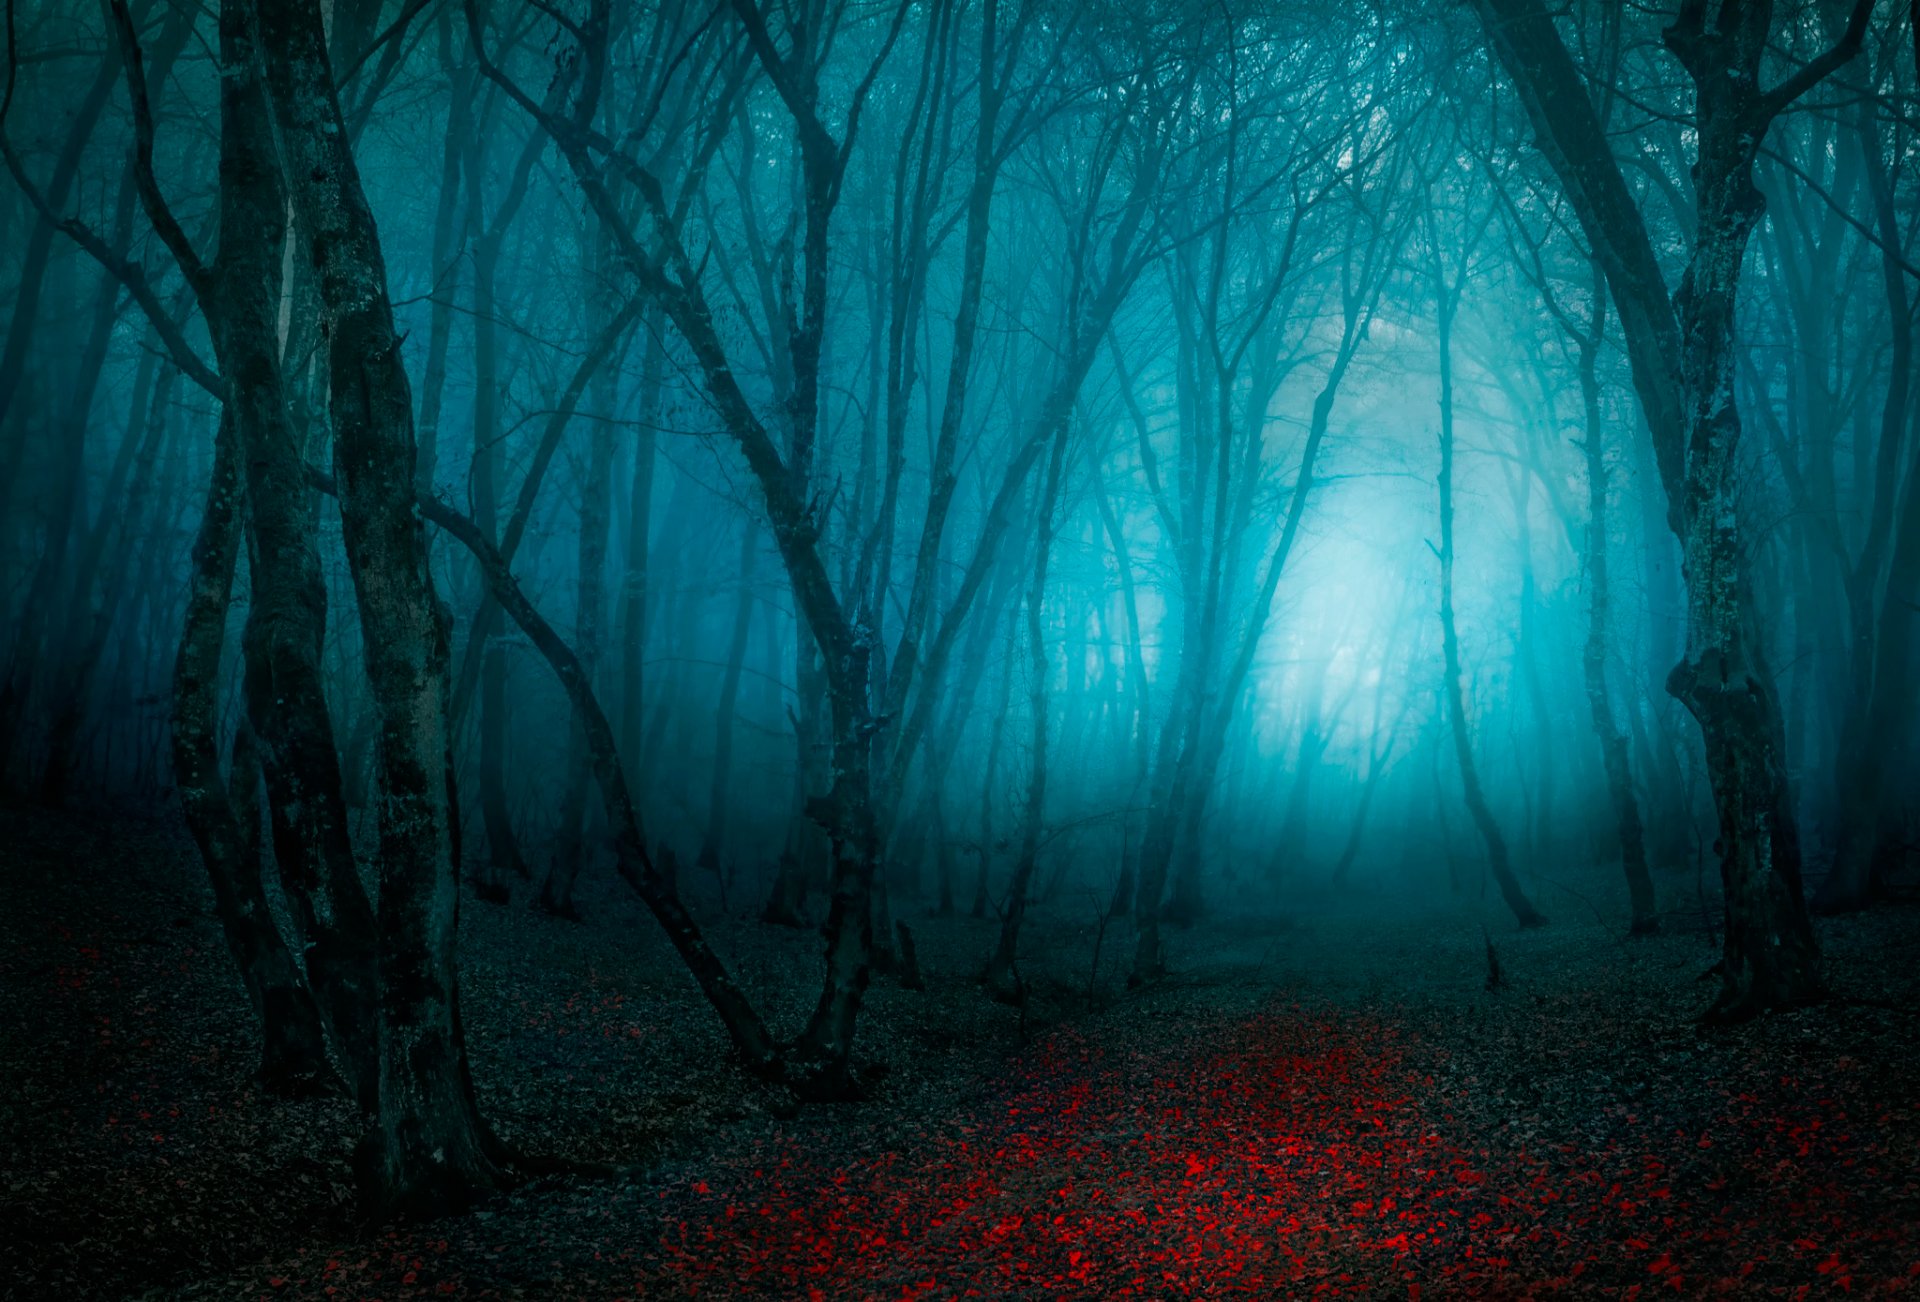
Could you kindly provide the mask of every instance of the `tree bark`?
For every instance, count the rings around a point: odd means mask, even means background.
[[[426,540],[416,507],[412,407],[377,234],[351,153],[330,70],[318,0],[260,6],[258,22],[268,89],[283,148],[293,210],[318,273],[327,318],[330,386],[344,537],[360,608],[372,694],[381,718],[381,799],[378,922],[381,985],[379,1115],[361,1166],[377,1208],[429,1212],[457,1206],[504,1182],[503,1153],[482,1122],[473,1095],[459,1010],[456,941],[459,897],[450,786],[447,703],[448,619],[435,596]]]
[[[1688,594],[1688,651],[1667,682],[1701,727],[1717,810],[1725,927],[1722,988],[1705,1015],[1712,1020],[1733,1020],[1807,1001],[1821,993],[1818,953],[1804,904],[1799,834],[1787,778],[1782,713],[1763,657],[1746,573],[1736,457],[1741,426],[1734,393],[1735,307],[1743,254],[1764,203],[1751,178],[1754,158],[1773,116],[1858,53],[1871,0],[1855,0],[1843,38],[1779,85],[1762,90],[1758,77],[1772,22],[1769,5],[1729,2],[1709,29],[1705,4],[1684,7],[1664,38],[1696,86],[1695,231],[1679,291],[1670,300],[1647,229],[1590,101],[1565,89],[1583,82],[1571,56],[1538,0],[1474,0],[1491,46],[1516,88],[1547,156],[1606,275],[1668,499],[1668,521],[1681,540]]]
[[[221,419],[206,507],[194,544],[188,601],[172,682],[172,761],[183,811],[207,869],[224,938],[240,974],[261,1029],[260,1079],[271,1092],[301,1094],[332,1081],[319,1009],[302,978],[299,967],[273,921],[262,882],[256,820],[252,831],[240,820],[220,774],[217,729],[220,669],[239,542],[243,495],[238,432],[231,414]]]

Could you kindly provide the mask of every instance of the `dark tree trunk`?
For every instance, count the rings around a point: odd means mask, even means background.
[[[176,250],[199,293],[225,380],[224,410],[239,441],[245,474],[251,583],[249,613],[243,638],[245,693],[268,795],[275,859],[300,928],[306,970],[338,1056],[364,1107],[375,1106],[378,1074],[374,921],[353,854],[324,679],[325,599],[301,450],[289,414],[277,339],[287,209],[265,98],[257,74],[250,18],[236,2],[221,11],[221,244],[218,258],[204,273],[184,246]],[[162,232],[178,232],[150,189],[149,209]],[[144,78],[136,77],[136,93],[144,97]]]
[[[1011,698],[1015,637],[1011,630],[1003,659],[998,709],[994,711],[987,738],[977,846],[978,858],[975,888],[969,912],[974,919],[985,918],[989,906],[991,868],[996,850],[993,813],[998,783],[998,768],[1006,716]]]
[[[118,312],[119,296],[112,274],[102,271],[64,415],[51,432],[53,457],[44,497],[46,516],[43,546],[21,605],[5,680],[0,683],[0,788],[16,765],[26,766],[31,717],[40,692],[40,671],[55,658],[47,653],[64,627],[65,602],[61,598],[70,580],[70,557],[83,514],[85,454],[90,415]],[[131,244],[136,191],[131,168],[126,169],[115,206],[110,245],[116,257],[123,257]]]
[[[165,407],[172,388],[173,373],[170,369],[156,382],[158,353],[150,351],[142,359],[134,386],[127,428],[74,574],[73,605],[49,721],[38,795],[44,804],[62,805],[78,768],[81,733],[96,673],[124,598],[127,583],[157,485],[156,462],[169,428]]]
[[[437,501],[421,501],[422,512],[468,548],[478,563],[492,597],[523,631],[559,679],[583,733],[614,840],[618,870],[652,912],[721,1019],[747,1071],[768,1077],[781,1071],[782,1061],[762,1020],[704,938],[655,857],[648,852],[612,728],[601,707],[584,663],[534,608],[512,576],[504,556],[472,522]]]
[[[320,1015],[292,954],[273,922],[262,882],[257,805],[246,799],[238,805],[253,812],[252,823],[241,820],[220,773],[217,729],[220,670],[241,531],[242,490],[239,439],[233,416],[222,418],[206,509],[194,544],[188,603],[172,683],[172,761],[183,811],[209,873],[217,917],[260,1024],[262,1044],[259,1078],[274,1093],[300,1093],[332,1081]]]
[[[1581,84],[1579,71],[1539,0],[1475,0],[1492,48],[1513,82],[1609,284],[1667,496],[1669,521],[1682,543],[1688,594],[1688,650],[1667,683],[1700,725],[1718,814],[1718,842],[1726,917],[1722,988],[1706,1016],[1726,1021],[1804,1002],[1821,992],[1818,953],[1804,903],[1799,835],[1787,779],[1782,713],[1764,660],[1744,564],[1737,458],[1740,424],[1734,389],[1735,307],[1743,253],[1764,205],[1751,177],[1754,159],[1773,117],[1857,53],[1872,5],[1856,0],[1841,40],[1771,90],[1760,87],[1759,68],[1768,43],[1772,9],[1764,4],[1727,4],[1709,28],[1705,4],[1685,7],[1664,36],[1696,87],[1695,235],[1679,293],[1669,298],[1646,227],[1590,101],[1565,89]]]
[[[504,229],[486,226],[481,208],[484,176],[484,152],[475,140],[467,154],[468,228],[472,242],[474,358],[471,483],[476,524],[491,537],[499,537],[499,481],[502,457],[498,415],[499,370],[496,290],[498,261]],[[508,875],[528,880],[532,874],[519,848],[509,811],[506,784],[509,650],[497,635],[498,621],[485,595],[471,635],[480,640],[479,741],[479,799],[487,843],[487,858],[476,875],[477,894],[484,900],[503,903],[509,896]]]
[[[1864,907],[1881,892],[1881,835],[1888,815],[1885,774],[1897,763],[1898,719],[1912,719],[1895,704],[1905,693],[1900,684],[1911,673],[1907,649],[1911,644],[1914,533],[1920,530],[1920,521],[1913,518],[1920,491],[1920,443],[1916,443],[1905,477],[1907,510],[1900,521],[1893,519],[1903,477],[1899,452],[1907,433],[1914,352],[1912,319],[1904,269],[1894,251],[1904,244],[1874,114],[1862,104],[1859,140],[1881,248],[1881,271],[1887,303],[1891,348],[1888,388],[1882,406],[1867,536],[1846,581],[1851,614],[1849,691],[1836,764],[1838,833],[1832,872],[1815,898],[1816,908],[1836,912]],[[1884,591],[1880,590],[1883,565],[1889,566]],[[1903,553],[1891,564],[1890,553]]]
[[[612,509],[612,471],[614,452],[613,406],[617,386],[607,368],[599,369],[590,387],[594,397],[586,481],[581,485],[580,528],[576,558],[577,585],[575,618],[577,653],[589,683],[593,681],[600,662],[605,598],[608,540]],[[555,853],[536,900],[539,906],[562,917],[577,917],[572,893],[585,856],[585,815],[592,760],[585,733],[576,723],[570,731],[568,763]],[[603,296],[598,315],[611,322],[618,316]]]
[[[758,529],[751,521],[743,528],[739,583],[725,665],[716,709],[714,763],[707,810],[707,823],[696,865],[715,874],[723,909],[727,899],[722,855],[732,774],[732,754],[739,689],[751,627],[754,602],[753,575],[758,549]]]
[[[655,465],[655,424],[665,359],[663,345],[649,328],[641,330],[641,346],[645,349],[637,406],[638,427],[633,442],[633,463],[627,517],[627,533],[618,604],[619,637],[621,650],[619,711],[621,752],[632,770],[641,774],[641,731],[645,718],[644,697],[650,536]]]
[[[31,346],[37,337],[39,309],[49,270],[56,260],[51,256],[57,224],[45,213],[36,213],[19,263],[23,275],[14,290],[6,342],[0,353],[0,455],[0,505],[9,506],[26,437],[26,422],[7,419],[27,377]],[[91,137],[122,73],[117,59],[101,59],[67,126],[67,133],[41,195],[55,214],[65,207]],[[191,34],[195,12],[183,6],[171,12],[165,29],[148,54],[157,70],[170,64]]]
[[[447,762],[448,617],[435,597],[426,538],[415,506],[412,407],[377,234],[349,148],[328,60],[319,3],[309,0],[261,7],[258,17],[267,84],[283,148],[294,213],[318,272],[327,321],[330,390],[345,544],[359,602],[372,695],[382,721],[378,932],[381,980],[379,1114],[362,1169],[377,1208],[429,1212],[460,1205],[503,1182],[502,1153],[479,1116],[471,1084],[459,1011],[456,941],[459,896]]]
[[[439,447],[439,435],[457,281],[455,269],[462,150],[474,132],[471,107],[476,80],[469,66],[455,66],[451,14],[442,14],[438,31],[441,60],[452,71],[448,114],[433,226],[430,267],[436,279],[429,315],[429,326],[418,419],[418,487],[425,493],[432,493]]]

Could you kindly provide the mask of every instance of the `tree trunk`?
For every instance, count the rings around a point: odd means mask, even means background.
[[[268,794],[275,858],[299,927],[307,975],[326,1021],[333,1046],[364,1108],[375,1106],[378,1076],[374,915],[358,875],[324,685],[326,596],[308,501],[304,459],[291,422],[280,366],[278,327],[286,227],[285,198],[264,95],[253,67],[254,47],[241,6],[230,2],[221,9],[221,252],[202,284],[202,301],[225,382],[224,411],[240,444],[246,487],[251,586],[243,643],[245,697]]]
[[[612,730],[595,694],[586,667],[525,597],[502,554],[474,523],[435,500],[422,500],[421,512],[467,547],[478,563],[491,595],[545,658],[568,695],[574,718],[583,731],[615,846],[618,870],[652,912],[721,1019],[746,1069],[760,1076],[775,1076],[783,1065],[761,1018],[734,982],[647,848]]]
[[[1055,529],[1054,516],[1061,492],[1068,427],[1063,423],[1055,434],[1045,482],[1038,503],[1038,519],[1032,575],[1025,602],[1029,682],[1028,703],[1032,736],[1028,786],[1019,848],[1008,890],[997,947],[981,978],[991,996],[1000,1002],[1023,1003],[1024,991],[1017,975],[1018,943],[1040,848],[1048,770],[1048,682],[1052,669],[1045,642],[1044,603],[1050,555]]]
[[[696,865],[713,873],[719,885],[722,905],[725,909],[726,893],[722,855],[732,772],[732,755],[739,687],[751,628],[755,597],[753,582],[759,539],[758,527],[751,520],[743,527],[738,588],[731,632],[716,711],[714,763],[708,803],[708,819]]]
[[[259,1078],[271,1092],[297,1095],[332,1081],[318,1008],[302,979],[298,965],[273,922],[263,886],[257,832],[257,805],[251,828],[239,819],[219,770],[219,747],[216,736],[220,668],[240,536],[242,497],[239,438],[232,414],[222,417],[206,509],[194,544],[188,603],[172,683],[172,755],[175,783],[186,819],[208,871],[218,919],[260,1025],[262,1045]]]
[[[97,668],[106,651],[157,483],[154,468],[168,429],[165,407],[175,373],[170,369],[155,383],[158,353],[150,350],[142,359],[134,385],[126,432],[101,497],[101,505],[75,568],[72,612],[62,654],[62,665],[51,709],[39,789],[41,802],[57,806],[64,802],[79,762],[80,736]]]
[[[1492,49],[1512,79],[1598,261],[1607,275],[1668,500],[1670,524],[1681,539],[1688,593],[1688,650],[1667,681],[1701,728],[1719,822],[1718,843],[1726,912],[1722,988],[1705,1016],[1727,1021],[1807,1001],[1819,993],[1818,953],[1804,904],[1799,836],[1785,769],[1784,720],[1762,655],[1744,565],[1737,457],[1740,423],[1733,386],[1735,309],[1743,253],[1764,205],[1751,177],[1754,157],[1774,116],[1857,53],[1872,6],[1856,0],[1843,39],[1770,91],[1759,87],[1759,68],[1768,45],[1771,9],[1763,5],[1730,8],[1710,31],[1704,6],[1686,6],[1664,38],[1696,86],[1695,238],[1679,292],[1669,300],[1651,240],[1590,101],[1565,89],[1580,84],[1578,69],[1538,0],[1475,0]]]
[[[47,651],[65,625],[62,595],[69,580],[69,563],[75,535],[84,516],[85,458],[90,415],[118,312],[119,294],[112,275],[102,271],[63,419],[51,432],[54,457],[45,497],[47,514],[44,543],[23,601],[6,677],[0,688],[0,788],[16,764],[26,764],[31,719],[39,689],[40,670],[53,659]],[[116,256],[124,256],[131,243],[136,198],[131,166],[122,179],[109,243]]]
[[[605,367],[596,372],[592,388],[595,397],[586,480],[581,487],[580,526],[576,562],[578,581],[575,616],[577,652],[589,682],[593,681],[601,656],[614,450],[613,410],[617,385]],[[584,824],[592,758],[583,732],[576,722],[570,732],[568,764],[555,856],[543,881],[537,904],[562,917],[578,917],[573,902],[573,889],[585,857]],[[604,303],[599,314],[612,320],[611,303]]]
[[[1583,672],[1593,728],[1600,746],[1617,832],[1623,873],[1627,882],[1631,907],[1630,935],[1643,936],[1658,932],[1659,923],[1654,888],[1647,861],[1644,833],[1628,758],[1627,738],[1615,717],[1607,685],[1606,662],[1611,626],[1611,591],[1608,558],[1608,485],[1597,364],[1604,323],[1603,285],[1597,273],[1592,328],[1579,342],[1579,375],[1585,429],[1584,452],[1588,495],[1588,516],[1585,557],[1589,588],[1589,621],[1583,655]]]
[[[987,738],[978,835],[978,858],[975,888],[969,913],[975,919],[986,917],[989,901],[990,873],[996,847],[993,815],[998,783],[998,767],[1006,715],[1010,703],[1014,655],[1014,636],[1010,630],[1002,667],[998,709],[993,714]]]
[[[506,784],[509,650],[497,635],[498,622],[490,608],[475,616],[472,635],[481,639],[479,710],[479,797],[489,856],[476,874],[477,895],[484,900],[503,903],[509,896],[507,874],[526,880],[532,876],[518,845],[508,807]],[[468,160],[469,230],[475,236],[472,257],[474,284],[474,384],[471,481],[476,524],[492,538],[499,537],[499,483],[501,454],[497,412],[499,379],[495,292],[500,233],[480,226],[481,163],[477,145]],[[481,607],[491,607],[491,598],[482,596]]]
[[[438,29],[441,64],[451,70],[449,108],[433,225],[430,268],[436,279],[429,310],[429,325],[418,421],[417,487],[431,495],[437,466],[439,435],[456,290],[456,238],[462,150],[473,135],[472,108],[476,80],[469,66],[455,67],[451,16],[443,12]]]
[[[459,897],[450,786],[447,706],[448,620],[435,596],[424,530],[415,507],[412,407],[377,234],[347,143],[316,0],[261,6],[258,17],[268,89],[279,126],[293,209],[317,269],[327,316],[331,405],[345,544],[359,602],[372,695],[382,721],[378,932],[381,982],[379,1116],[361,1167],[379,1209],[430,1212],[460,1205],[503,1182],[502,1153],[481,1120],[473,1095],[459,1010],[456,940]]]
[[[1893,508],[1902,483],[1900,447],[1907,437],[1914,349],[1912,320],[1904,269],[1894,252],[1904,244],[1874,115],[1866,104],[1860,108],[1860,143],[1882,251],[1881,270],[1887,302],[1891,349],[1888,389],[1882,405],[1868,533],[1847,582],[1852,618],[1850,687],[1835,771],[1837,782],[1838,839],[1831,874],[1815,898],[1816,907],[1828,912],[1862,908],[1880,892],[1881,831],[1887,815],[1884,774],[1896,763],[1897,721],[1911,714],[1882,718],[1879,712],[1903,694],[1897,684],[1911,673],[1903,648],[1910,644],[1912,576],[1890,573],[1881,592],[1882,566],[1892,551],[1915,547],[1910,537],[1920,526],[1911,516],[1920,486],[1920,474],[1910,468],[1905,475],[1908,516],[1896,523]],[[1895,660],[1884,659],[1891,631]],[[1910,458],[1920,469],[1919,442]],[[1883,677],[1894,690],[1882,692]]]
[[[1435,283],[1439,301],[1437,338],[1440,372],[1440,467],[1438,477],[1440,538],[1439,557],[1441,580],[1440,605],[1447,705],[1454,748],[1460,772],[1465,802],[1486,847],[1489,866],[1505,902],[1522,928],[1540,927],[1548,922],[1527,897],[1511,867],[1507,847],[1481,787],[1471,743],[1453,599],[1454,536],[1453,478],[1454,450],[1451,327],[1461,283],[1447,284],[1436,274]],[[1432,252],[1438,266],[1438,250]]]
[[[658,409],[665,350],[651,325],[640,333],[644,350],[637,407],[638,428],[633,441],[633,466],[629,489],[626,547],[623,562],[618,613],[621,654],[619,711],[621,752],[632,769],[641,774],[641,730],[645,719],[644,696],[650,538],[655,467],[655,421]]]

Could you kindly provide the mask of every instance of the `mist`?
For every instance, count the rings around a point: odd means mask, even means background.
[[[272,1096],[329,1095],[351,1119],[353,1205],[373,1221],[454,1213],[539,1171],[540,1122],[493,1129],[496,1014],[556,976],[639,962],[695,1055],[792,1109],[889,1096],[880,1064],[951,1035],[989,1057],[1100,1010],[1138,1010],[1196,982],[1445,986],[1486,1002],[1530,969],[1545,990],[1630,988],[1691,1029],[1800,1017],[1910,944],[1920,825],[1920,435],[1913,430],[1914,46],[1904,6],[1841,3],[1261,3],[957,0],[762,3],[10,0],[0,193],[1,782],[22,884],[114,897],[123,859],[209,950],[234,1054]],[[20,916],[69,925],[67,895],[26,894]],[[885,1287],[836,1257],[848,1297]]]

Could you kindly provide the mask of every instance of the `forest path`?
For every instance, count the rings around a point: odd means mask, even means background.
[[[463,1296],[898,1298],[1668,1295],[1711,1296],[1920,1295],[1920,1126],[1915,1119],[1910,1016],[1882,1009],[1820,1008],[1702,1039],[1686,1019],[1698,998],[1699,938],[1672,938],[1624,950],[1580,929],[1500,940],[1516,985],[1492,995],[1475,985],[1478,934],[1424,947],[1406,927],[1312,927],[1273,955],[1270,929],[1231,927],[1170,982],[1040,1036],[981,1083],[740,1124],[703,1153],[625,1183],[532,1188],[477,1216],[389,1238],[378,1252],[290,1262],[270,1296],[391,1296],[438,1290]],[[1386,996],[1380,982],[1409,954],[1420,956]],[[1860,935],[1846,933],[1838,963],[1859,958]]]
[[[918,919],[928,990],[875,982],[861,1040],[894,1067],[868,1103],[788,1111],[739,1075],[673,956],[609,898],[583,928],[515,909],[474,909],[464,922],[477,1080],[488,1115],[528,1150],[643,1164],[621,1180],[535,1182],[468,1215],[414,1228],[355,1230],[345,1157],[356,1123],[340,1102],[283,1103],[251,1090],[248,1020],[188,845],[172,823],[0,819],[12,871],[0,873],[0,1234],[13,1245],[0,1297],[192,1299],[1025,1297],[1626,1295],[1633,1290],[1728,1296],[1920,1295],[1919,915],[1901,908],[1821,924],[1828,974],[1847,1001],[1702,1036],[1692,1027],[1712,946],[1695,934],[1626,945],[1612,929],[1563,909],[1551,929],[1517,934],[1465,901],[1395,918],[1373,909],[1217,921],[1172,935],[1172,977],[1138,993],[1121,989],[1129,931],[1108,934],[1093,1003],[1088,922],[1066,911],[1038,913],[1024,967],[1044,1006],[1025,1025],[972,984],[993,921]],[[722,938],[755,988],[801,1006],[818,970],[817,937],[736,922]],[[1507,988],[1486,992],[1482,918],[1499,946]]]

